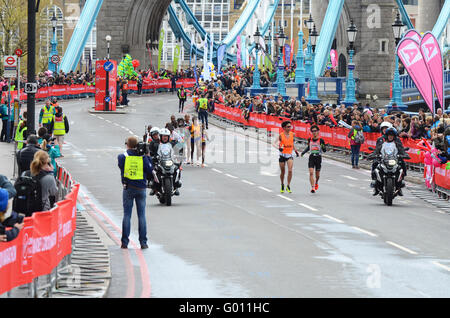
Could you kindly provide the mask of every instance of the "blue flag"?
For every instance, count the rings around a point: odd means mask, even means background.
[[[223,61],[226,49],[227,46],[224,44],[220,46],[217,51],[218,67],[217,71],[219,75],[220,71],[221,73],[221,69],[222,61]]]

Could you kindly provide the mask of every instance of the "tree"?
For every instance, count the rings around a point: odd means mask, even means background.
[[[27,8],[28,0],[0,0],[0,54],[2,57],[6,55],[13,55],[16,49],[19,48],[23,50],[23,56],[21,65],[22,70],[26,70],[26,56],[28,55],[27,42],[27,22],[28,12]],[[50,0],[41,0],[39,9],[43,8],[49,4]],[[36,19],[37,23],[36,30],[39,30],[40,20]],[[3,63],[1,63],[1,73],[3,73]],[[37,36],[37,47],[39,47],[39,39]]]

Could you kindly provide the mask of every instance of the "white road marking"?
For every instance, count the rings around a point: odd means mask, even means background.
[[[274,192],[272,190],[265,188],[261,186],[258,186],[258,188],[267,192]]]
[[[377,237],[377,235],[375,234],[360,228],[355,226],[352,226],[352,228],[356,230],[366,234],[373,237]]]
[[[245,180],[240,180],[243,182],[250,185],[255,185],[255,184],[249,181]]]
[[[120,125],[116,123],[114,123],[114,125],[119,127]]]
[[[390,241],[386,241],[386,243],[398,248],[404,251],[413,255],[417,255],[418,253],[411,250],[407,248],[395,243]]]
[[[341,175],[341,176],[351,180],[353,180],[357,181],[359,179],[349,176],[345,175]]]
[[[214,168],[211,170],[214,171],[218,173],[221,173],[222,175],[223,172]]]
[[[450,272],[450,267],[447,266],[439,263],[439,262],[434,261],[430,262],[437,266],[446,270]]]
[[[442,214],[447,214],[444,212],[439,210],[435,210],[434,212]]]
[[[104,120],[104,118],[100,116],[97,116],[99,119]]]
[[[109,120],[105,120],[106,122],[111,123],[113,123]]]
[[[227,176],[234,179],[235,179],[239,178],[230,174],[224,174]]]
[[[299,203],[299,205],[304,207],[312,211],[318,211],[318,210],[310,206],[303,203]]]
[[[323,216],[339,223],[343,223],[345,222],[341,220],[333,217],[326,214],[323,215]]]
[[[286,200],[290,201],[294,201],[294,200],[287,197],[283,195],[279,194],[278,197],[280,197]]]

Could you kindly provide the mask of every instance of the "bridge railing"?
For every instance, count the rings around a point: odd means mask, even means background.
[[[413,90],[417,89],[413,81],[409,75],[410,74],[405,74],[400,76],[400,79],[403,91],[404,90]],[[450,70],[445,70],[444,73],[444,86],[446,86],[450,85]]]

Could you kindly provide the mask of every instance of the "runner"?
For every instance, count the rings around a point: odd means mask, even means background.
[[[281,132],[279,137],[278,144],[275,140],[274,146],[279,149],[280,152],[279,163],[281,171],[280,176],[281,184],[281,188],[280,192],[283,193],[285,192],[285,187],[284,182],[285,172],[286,162],[288,166],[288,172],[286,192],[292,193],[290,186],[291,180],[292,180],[294,159],[293,154],[294,150],[298,158],[299,153],[294,144],[294,135],[292,131],[292,125],[290,121],[286,121],[282,123],[283,132]]]
[[[319,138],[319,128],[317,125],[313,125],[310,129],[313,137],[308,139],[308,144],[307,148],[301,154],[302,158],[309,150],[310,153],[308,165],[310,176],[310,181],[312,189],[311,188],[311,193],[315,193],[319,187],[318,182],[320,178],[321,165],[322,161],[322,153],[326,151],[326,147],[325,143],[323,139]],[[314,178],[314,169],[315,171],[315,181]]]

